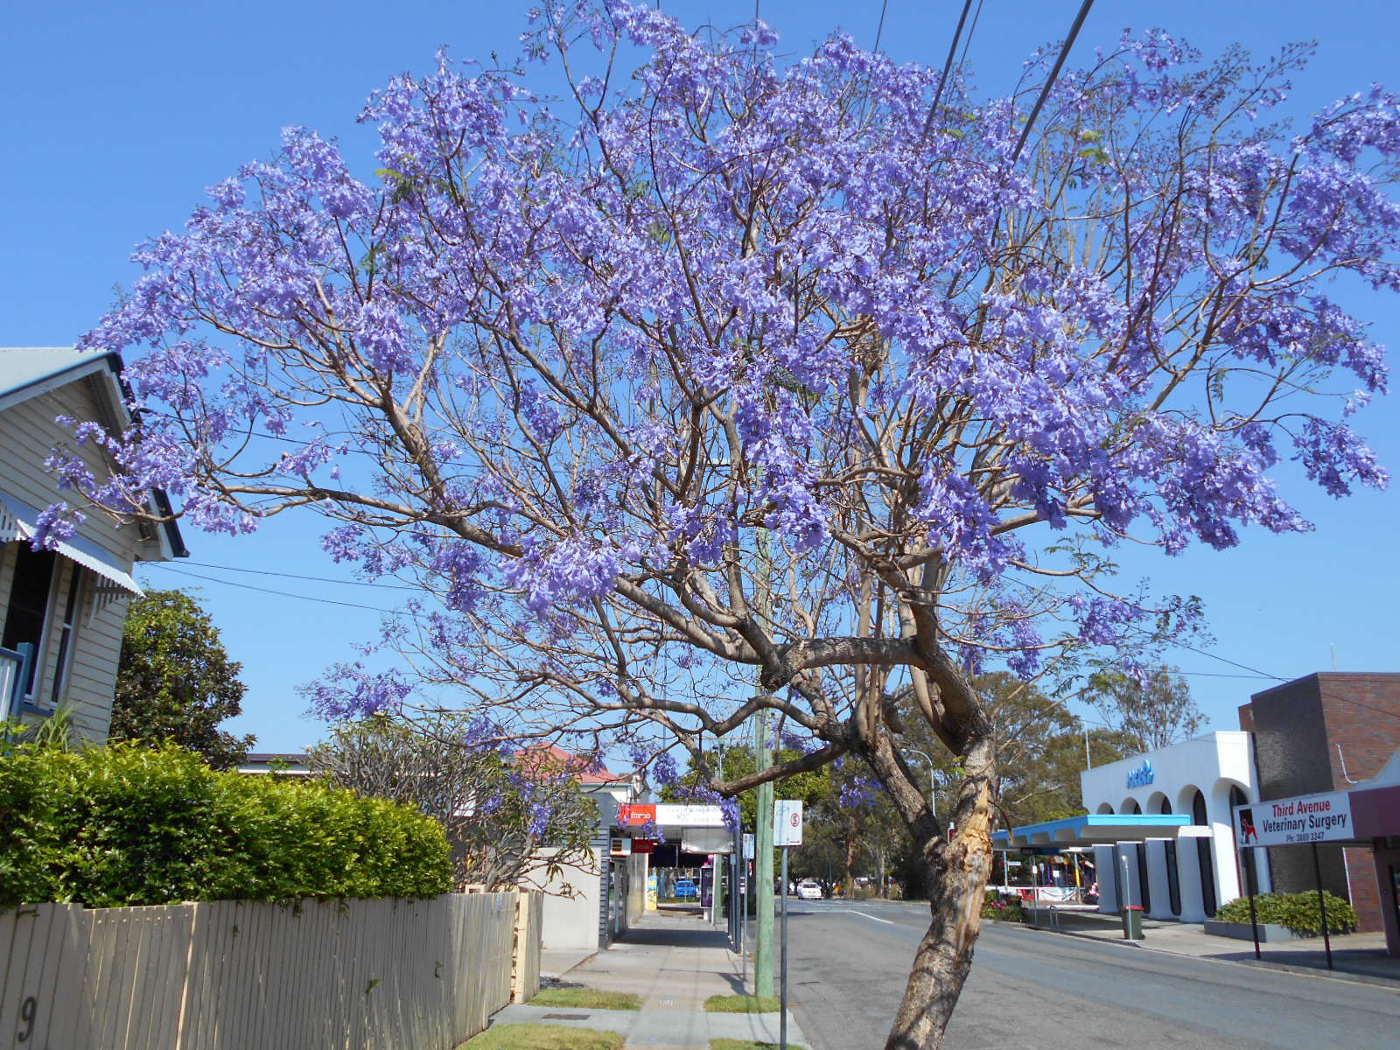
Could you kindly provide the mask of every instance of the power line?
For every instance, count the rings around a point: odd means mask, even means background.
[[[1044,103],[1058,76],[1084,22],[1093,4],[1093,0],[1083,0],[1074,22],[1042,90],[1028,118],[1011,159],[1011,165],[1015,164]]]
[[[977,6],[974,12],[972,24],[968,31],[967,37],[964,43],[962,52],[958,60],[957,67],[959,73],[960,73],[966,60],[971,43],[980,19],[980,15],[983,4],[983,0],[977,0]]]
[[[367,581],[348,580],[267,570],[182,560],[182,564],[211,569],[300,580],[311,582],[319,582],[372,588],[396,590],[421,591],[425,588],[405,584],[384,584]]]
[[[1265,672],[1257,668],[1223,657],[1211,652],[1179,641],[1176,646],[1192,652],[1203,655],[1239,669],[1251,672],[1256,675],[1277,681],[1288,681],[1284,677]]]
[[[928,113],[923,131],[923,137],[926,141],[932,131],[934,120],[943,91],[951,69],[963,28],[972,4],[972,0],[964,0],[964,2],[955,32],[950,44],[944,67]]]
[[[1212,672],[1199,672],[1175,670],[1170,673],[1175,675],[1197,677],[1207,677],[1252,680],[1274,680],[1272,676],[1268,676],[1252,674],[1239,674]]]
[[[360,609],[383,614],[390,611],[384,608],[282,591],[218,578],[182,570],[161,562],[145,563],[179,575],[272,595],[297,599],[335,606]]]
[[[1253,672],[1253,676],[1278,682],[1287,682],[1291,679],[1269,673],[1198,648],[1178,642],[1179,647],[1242,669]],[[1377,707],[1344,695],[1332,695],[1332,699],[1390,718],[1400,719],[1400,714]],[[1247,678],[1252,676],[1240,675],[1214,674],[1213,677]],[[1199,676],[1205,676],[1211,674],[1203,672],[1178,672],[1176,674]]]
[[[184,561],[182,564],[217,570],[314,582],[423,593],[430,589],[406,584],[383,584],[366,581],[349,580],[192,561]],[[1170,673],[1182,676],[1256,680],[1286,681],[1286,679],[1214,654],[1196,647],[1178,643],[1180,647],[1252,673],[1244,674],[1174,670]],[[190,573],[183,573],[197,578],[238,586],[247,586],[231,581]],[[155,566],[178,572],[182,571],[164,563],[148,563]],[[313,600],[325,600],[288,592],[287,596]],[[268,593],[278,594],[287,593],[260,588]],[[363,608],[369,606],[353,606]]]

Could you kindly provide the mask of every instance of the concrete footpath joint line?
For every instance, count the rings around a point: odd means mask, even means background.
[[[567,969],[564,982],[605,991],[637,994],[643,1002],[639,1011],[602,1010],[510,1005],[494,1017],[491,1024],[539,1023],[608,1030],[623,1034],[628,1050],[709,1050],[710,1040],[720,1038],[778,1043],[780,1014],[707,1013],[703,1007],[709,996],[745,994],[739,957],[729,950],[726,934],[703,923],[691,913],[649,913],[610,948]],[[810,1046],[789,1010],[788,1044]]]

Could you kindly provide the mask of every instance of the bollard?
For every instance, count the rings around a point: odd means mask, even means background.
[[[1127,905],[1122,909],[1121,914],[1124,938],[1130,940],[1142,940],[1144,936],[1142,925],[1142,907],[1138,905]]]

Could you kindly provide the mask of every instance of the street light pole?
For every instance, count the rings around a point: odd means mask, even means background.
[[[935,766],[931,757],[925,752],[916,748],[902,748],[901,753],[907,756],[916,755],[922,758],[928,766],[929,778],[929,798],[930,808],[937,824]]]

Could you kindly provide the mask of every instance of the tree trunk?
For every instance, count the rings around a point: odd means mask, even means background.
[[[857,842],[854,832],[846,838],[844,853],[843,893],[847,899],[855,899],[855,880],[854,871],[857,848]]]
[[[990,740],[976,745],[967,760],[968,775],[959,794],[952,837],[947,841],[935,836],[919,845],[926,860],[931,923],[919,945],[904,996],[886,1044],[886,1050],[939,1050],[943,1045],[945,1031],[971,967],[974,946],[980,929],[980,914],[991,863],[991,775],[994,770]]]

